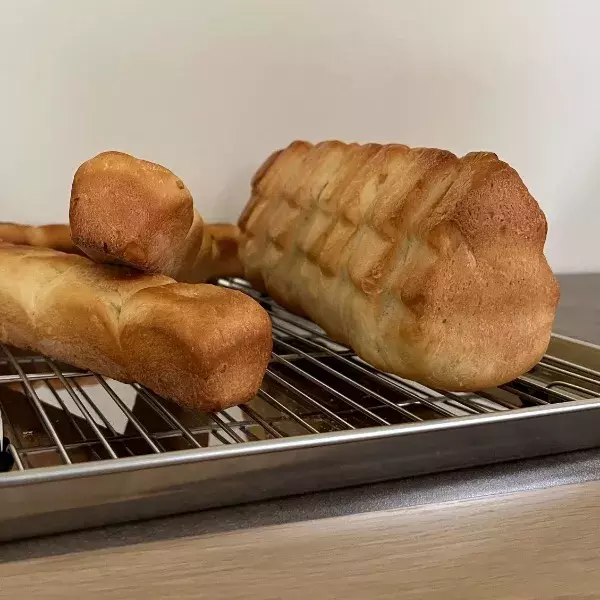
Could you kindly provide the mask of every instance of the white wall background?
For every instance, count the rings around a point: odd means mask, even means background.
[[[460,153],[478,149],[492,149],[517,168],[550,219],[547,255],[557,271],[600,271],[600,168],[600,43],[598,33],[600,3],[593,0],[234,0],[0,0],[0,219],[40,223],[66,220],[71,179],[76,166],[101,150],[118,149],[167,165],[185,180],[203,214],[210,219],[234,219],[247,199],[250,175],[267,154],[295,138],[401,142],[412,145],[444,147]]]

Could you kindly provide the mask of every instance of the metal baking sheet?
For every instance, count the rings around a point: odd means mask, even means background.
[[[274,355],[259,395],[249,405],[210,415],[186,411],[139,387],[120,384],[5,347],[0,365],[0,406],[14,464],[12,472],[0,474],[0,541],[304,493],[600,446],[600,347],[555,335],[545,359],[530,373],[503,387],[474,394],[447,394],[373,370],[345,348],[329,340],[316,326],[288,313],[238,280],[220,282],[252,294],[270,311],[274,325]]]

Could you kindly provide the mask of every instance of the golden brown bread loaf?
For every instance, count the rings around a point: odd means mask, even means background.
[[[202,282],[211,277],[240,275],[243,271],[237,256],[238,229],[234,226],[222,225],[205,225],[199,213],[194,209],[192,197],[180,178],[163,166],[119,152],[104,152],[82,164],[75,174],[71,191],[70,223],[73,240],[80,249],[96,262],[123,264],[151,273],[160,273],[185,282]]]
[[[0,242],[40,247],[52,248],[63,252],[80,254],[81,252],[73,243],[71,238],[69,226],[62,224],[52,224],[40,226],[26,225],[15,223],[0,222]]]
[[[192,196],[180,179],[165,167],[118,152],[104,152],[85,162],[76,171],[72,186],[70,209],[70,224],[73,242],[96,262],[118,263],[136,267],[144,271],[174,276],[182,263],[195,259],[202,242],[203,221],[194,210]]]
[[[19,347],[31,349],[64,362],[126,382],[137,381],[159,394],[185,406],[207,410],[217,410],[248,401],[257,391],[269,360],[271,345],[270,318],[258,303],[242,293],[210,285],[177,283],[165,276],[145,275],[124,267],[98,265],[84,257],[62,253],[47,249],[0,244],[0,341]]]
[[[243,268],[238,256],[238,248],[240,232],[237,225],[222,223],[204,223],[201,246],[193,262],[180,268],[173,278],[180,282],[200,283],[215,279],[219,277],[239,277],[243,275]],[[85,254],[72,242],[69,224],[59,224],[35,226],[13,223],[0,223],[0,242],[48,248],[75,254]],[[113,260],[109,258],[109,262],[120,263],[117,259]],[[142,270],[141,266],[137,267]]]
[[[202,282],[213,280],[218,277],[242,277],[244,272],[238,253],[240,231],[237,225],[222,223],[209,224],[205,222],[202,240],[202,244],[194,261],[187,269],[181,268],[175,277],[179,280],[193,282]]]
[[[312,319],[335,338],[348,345],[373,366],[434,387],[450,390],[473,390],[505,383],[533,367],[547,349],[559,294],[557,284],[543,253],[547,227],[544,215],[515,170],[489,152],[472,153],[460,158],[445,150],[406,147],[402,145],[346,144],[335,141],[313,145],[299,141],[270,156],[252,180],[252,196],[239,222],[243,234],[239,252],[249,280],[256,286],[263,286],[281,304]]]

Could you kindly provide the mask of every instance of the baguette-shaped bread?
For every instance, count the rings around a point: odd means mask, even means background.
[[[0,341],[22,348],[28,348],[62,361],[125,382],[137,381],[157,393],[188,407],[214,411],[248,401],[257,391],[269,360],[271,345],[270,318],[261,306],[243,293],[204,284],[197,285],[177,283],[165,276],[145,275],[124,267],[99,265],[81,256],[66,254],[47,249],[0,245]]]
[[[72,242],[69,226],[64,224],[51,224],[39,226],[27,225],[16,223],[0,222],[0,242],[22,245],[51,248],[64,252],[79,254],[82,252]]]
[[[151,273],[159,273],[174,277],[182,265],[194,261],[202,242],[203,220],[194,209],[192,196],[180,178],[163,166],[119,152],[110,151],[102,153],[83,163],[76,171],[72,186],[69,217],[73,242],[95,262],[124,264]]]
[[[559,294],[556,281],[543,254],[547,228],[545,217],[515,170],[489,152],[472,153],[460,158],[445,150],[407,147],[402,145],[349,144],[333,141],[314,145],[301,141],[271,155],[252,180],[252,197],[239,221],[243,234],[239,252],[249,280],[256,286],[263,286],[280,304],[309,317],[375,367],[441,389],[465,391],[494,386],[509,381],[534,366],[547,349]]]
[[[242,277],[244,272],[238,253],[240,231],[237,225],[222,223],[209,224],[205,223],[202,239],[202,244],[195,259],[191,265],[181,267],[175,278],[181,281],[196,282],[205,282],[221,277]]]
[[[119,152],[104,152],[82,164],[75,174],[72,186],[70,209],[70,223],[73,241],[84,253],[97,262],[129,265],[147,273],[160,273],[184,282],[197,283],[212,277],[241,275],[243,269],[237,257],[238,228],[232,225],[206,225],[198,212],[194,209],[192,196],[180,178],[163,166]]]
[[[201,283],[221,277],[242,277],[244,271],[238,256],[238,248],[240,233],[237,225],[222,223],[205,223],[202,234],[201,246],[193,261],[180,266],[172,277],[178,281],[192,283]],[[82,250],[72,242],[69,224],[57,224],[36,226],[14,223],[0,223],[0,242],[48,248],[75,254],[84,254]],[[110,257],[103,261],[101,256],[96,256],[97,261],[112,264],[121,264],[125,261]],[[143,271],[143,265],[131,265]]]

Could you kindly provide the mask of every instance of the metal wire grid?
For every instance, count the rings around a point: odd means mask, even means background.
[[[16,469],[107,459],[224,444],[236,444],[257,440],[490,413],[540,405],[600,397],[600,372],[547,355],[533,371],[500,388],[473,393],[442,393],[376,370],[362,361],[350,350],[332,341],[315,325],[285,311],[269,298],[255,291],[242,279],[219,280],[220,285],[242,290],[257,299],[270,313],[273,324],[274,350],[263,384],[257,396],[249,404],[212,414],[186,410],[163,399],[139,385],[127,386],[88,372],[78,371],[40,356],[32,356],[0,345],[0,406]]]

